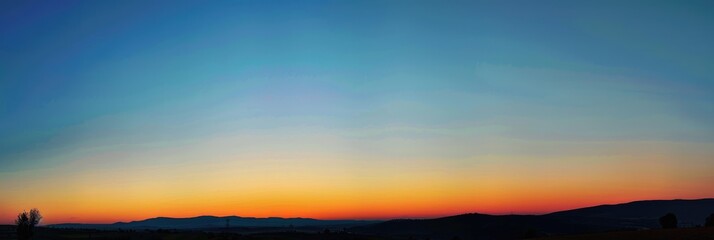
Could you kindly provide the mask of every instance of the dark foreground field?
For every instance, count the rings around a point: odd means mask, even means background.
[[[544,240],[599,240],[603,239],[612,240],[628,240],[632,239],[651,240],[714,240],[714,227],[710,227],[708,228],[696,228],[674,229],[658,229],[654,230],[632,231],[613,232],[565,236],[538,238]]]
[[[199,231],[181,230],[135,230],[130,231],[116,230],[63,229],[40,227],[32,239],[37,240],[83,239],[110,240],[206,240],[312,240],[370,240],[389,239],[371,236],[354,234],[343,232],[332,232],[328,233],[320,232],[304,232],[290,231],[268,232],[244,234],[227,231],[215,230],[203,230]],[[13,232],[13,226],[6,225],[0,227],[0,239],[14,240],[16,238]]]
[[[40,240],[79,239],[118,240],[190,240],[194,239],[201,240],[231,240],[235,239],[240,240],[380,240],[389,239],[396,240],[417,239],[419,238],[385,237],[363,235],[341,232],[322,233],[318,232],[272,232],[245,234],[215,231],[210,230],[204,231],[170,231],[166,230],[148,231],[107,231],[72,229],[61,229],[39,228],[33,239]],[[632,239],[653,240],[714,240],[714,228],[688,228],[686,229],[665,229],[634,231],[626,231],[575,235],[535,238],[545,240],[598,240],[602,239],[615,240],[628,240]],[[16,239],[12,231],[12,226],[0,226],[0,239]]]

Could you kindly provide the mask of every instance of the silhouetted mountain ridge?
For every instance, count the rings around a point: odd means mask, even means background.
[[[635,229],[659,228],[658,218],[669,212],[676,213],[683,226],[702,224],[707,216],[714,212],[714,199],[682,200],[654,200],[638,201],[620,204],[603,205],[563,211],[542,215],[491,215],[474,213],[431,219],[400,219],[351,228],[350,231],[366,234],[386,236],[440,239],[451,239],[455,237],[463,239],[515,239],[538,236],[557,235]]]
[[[224,228],[228,225],[230,227],[295,227],[318,226],[337,226],[350,227],[360,225],[375,223],[377,221],[351,220],[322,220],[307,218],[285,218],[275,217],[261,218],[249,217],[227,216],[223,217],[211,216],[198,216],[196,217],[182,218],[160,217],[128,222],[119,222],[111,224],[83,224],[71,223],[50,225],[53,227],[66,228],[83,228],[106,229],[195,229],[218,228]]]
[[[651,200],[637,201],[620,204],[610,204],[576,209],[557,212],[545,215],[547,216],[562,217],[577,217],[598,218],[611,219],[654,220],[656,224],[649,227],[654,227],[658,226],[657,219],[669,212],[675,213],[680,223],[685,224],[693,224],[691,225],[702,224],[704,218],[714,211],[714,199],[704,199],[692,200],[677,199],[673,200]]]

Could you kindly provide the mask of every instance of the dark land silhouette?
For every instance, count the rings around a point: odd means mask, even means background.
[[[451,239],[455,237],[462,239],[511,239],[602,232],[612,231],[657,229],[661,228],[660,217],[669,213],[675,214],[680,220],[678,226],[687,227],[703,226],[708,215],[714,211],[714,199],[702,199],[698,200],[662,200],[640,201],[621,204],[597,206],[563,211],[542,215],[501,215],[467,214],[442,218],[419,220],[395,220],[353,228],[355,232],[386,236],[400,236],[437,239]]]
[[[354,239],[428,239],[432,240],[471,239],[521,239],[530,238],[565,239],[714,239],[714,227],[708,227],[714,214],[714,199],[701,199],[697,200],[667,200],[639,201],[621,204],[603,205],[557,212],[541,215],[492,215],[472,213],[433,219],[400,219],[384,221],[334,220],[321,220],[305,218],[254,218],[230,216],[226,217],[205,216],[190,218],[170,218],[162,217],[130,222],[122,222],[111,224],[57,224],[38,228],[35,239]],[[15,239],[6,231],[0,231],[0,239]]]
[[[277,217],[263,218],[228,216],[224,217],[208,216],[201,216],[189,218],[179,218],[159,217],[139,221],[125,222],[119,222],[111,224],[81,224],[71,223],[50,225],[51,227],[62,228],[78,228],[105,229],[109,230],[114,229],[180,229],[184,230],[199,229],[204,229],[241,228],[246,230],[255,229],[312,229],[317,228],[321,230],[325,228],[332,228],[339,229],[375,223],[380,221],[350,220],[322,220],[307,218],[281,218]]]

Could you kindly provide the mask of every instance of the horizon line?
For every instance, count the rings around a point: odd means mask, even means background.
[[[322,218],[300,217],[282,217],[278,216],[262,217],[257,217],[233,215],[218,216],[216,215],[201,215],[186,217],[180,217],[158,216],[149,218],[126,221],[121,221],[106,223],[93,223],[71,222],[48,224],[42,224],[39,226],[47,226],[67,224],[99,225],[109,225],[121,223],[129,223],[161,218],[180,219],[187,219],[205,217],[225,218],[229,217],[263,219],[277,218],[282,219],[305,219],[325,221],[384,221],[408,219],[421,220],[434,219],[471,214],[478,214],[496,216],[511,216],[516,215],[529,216],[540,216],[560,212],[604,206],[628,204],[639,202],[662,201],[687,201],[710,200],[714,200],[714,197],[707,197],[703,198],[688,199],[684,198],[666,199],[657,199],[637,200],[615,203],[607,203],[576,208],[572,208],[537,214],[521,213],[497,214],[490,214],[475,212],[466,212],[458,214],[454,214],[434,216],[412,217],[404,217],[382,218],[371,219],[359,218],[342,218],[330,219]],[[13,225],[11,222],[9,225]]]

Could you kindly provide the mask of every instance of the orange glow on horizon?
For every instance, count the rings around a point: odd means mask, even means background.
[[[708,183],[714,182],[714,177],[709,172],[707,155],[694,152],[674,153],[651,151],[645,155],[638,151],[638,155],[621,154],[601,157],[570,157],[543,159],[526,156],[488,156],[481,159],[462,162],[415,159],[370,162],[369,166],[356,161],[337,160],[332,156],[307,156],[300,159],[236,160],[234,156],[216,157],[198,164],[190,165],[155,163],[112,165],[104,167],[93,166],[91,170],[81,171],[81,167],[91,166],[90,159],[77,161],[54,169],[41,169],[4,173],[5,179],[21,179],[25,176],[39,176],[27,180],[21,185],[6,181],[0,183],[0,190],[4,193],[0,203],[0,223],[10,223],[22,209],[39,208],[45,217],[43,224],[74,222],[85,223],[108,223],[139,220],[156,217],[192,217],[201,215],[259,217],[302,217],[322,219],[378,219],[439,217],[467,213],[502,214],[538,214],[589,206],[652,199],[694,199],[714,196]],[[671,160],[676,156],[689,158],[690,165],[682,166]],[[112,158],[111,153],[91,158]],[[686,172],[687,178],[680,176]]]
[[[41,210],[45,218],[43,224],[70,223],[109,223],[134,221],[157,217],[174,217],[181,218],[207,215],[218,216],[267,217],[302,217],[320,219],[345,219],[384,220],[402,218],[434,218],[469,213],[493,214],[497,215],[510,214],[541,214],[583,207],[605,204],[613,204],[646,199],[705,198],[710,196],[692,194],[675,196],[662,193],[653,195],[622,194],[608,198],[570,197],[559,196],[552,192],[537,198],[525,199],[511,199],[504,195],[500,198],[486,199],[472,202],[467,199],[448,201],[379,202],[341,202],[330,204],[319,200],[315,201],[319,207],[306,200],[301,200],[278,202],[263,202],[255,207],[238,210],[228,207],[229,201],[217,201],[208,206],[187,201],[170,205],[147,205],[140,207],[123,208],[120,200],[112,203],[86,205],[73,207],[45,205]],[[4,214],[0,217],[7,220],[4,224],[10,224],[18,211],[6,208],[2,208]]]

